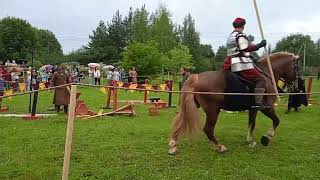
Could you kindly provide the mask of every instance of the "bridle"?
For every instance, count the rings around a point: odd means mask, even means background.
[[[287,90],[290,92],[292,92],[298,89],[298,80],[300,77],[300,65],[298,60],[296,60],[293,64],[292,62],[292,67],[290,68],[292,68],[295,75],[295,80],[293,81],[289,81],[285,79],[281,78],[278,80],[281,81],[285,84],[284,85],[282,88],[279,87],[277,87],[283,91],[287,86]]]

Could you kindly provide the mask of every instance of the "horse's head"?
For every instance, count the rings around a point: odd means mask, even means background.
[[[286,69],[284,71],[283,77],[285,80],[292,81],[296,80],[299,76],[299,66],[300,68],[299,64],[300,56],[297,56],[292,54],[292,55],[288,57],[289,60],[288,65]]]
[[[279,80],[279,78],[283,79],[288,82],[296,80],[299,76],[299,63],[300,57],[295,55],[291,53],[281,52],[277,53],[274,53],[270,55],[270,60],[272,64],[273,70],[275,75]],[[264,57],[261,61],[261,63],[267,63],[265,58]]]

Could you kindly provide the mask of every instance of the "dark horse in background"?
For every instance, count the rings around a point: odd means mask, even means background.
[[[223,152],[228,149],[215,138],[214,130],[220,110],[223,109],[225,99],[224,95],[212,95],[202,94],[182,93],[180,99],[180,109],[174,120],[170,138],[169,147],[170,145],[169,154],[175,154],[177,150],[177,141],[180,134],[184,132],[191,133],[197,129],[199,121],[198,109],[199,105],[206,113],[206,121],[203,130],[214,147],[219,152]],[[212,71],[191,75],[184,85],[182,91],[205,92],[209,92],[224,93],[226,83],[224,77],[226,72],[222,70],[213,72]],[[299,57],[289,53],[282,52],[269,55],[276,82],[281,78],[282,79],[289,82],[295,80],[298,75],[297,68],[299,60]],[[262,110],[262,113],[271,119],[273,123],[272,128],[261,139],[262,144],[266,146],[274,135],[280,121],[273,106],[277,98],[276,96],[264,96],[265,103],[270,106],[270,109]],[[255,126],[257,110],[252,107],[249,111],[248,133],[247,140],[250,147],[254,147],[256,143],[253,137],[253,133]],[[263,57],[259,61],[265,74],[267,85],[266,93],[275,93],[274,87],[271,80],[269,72],[267,69],[267,58]]]

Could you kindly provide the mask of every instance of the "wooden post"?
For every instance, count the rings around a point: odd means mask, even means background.
[[[110,109],[110,102],[112,94],[112,88],[109,87],[108,90],[107,100],[106,109]],[[108,84],[108,86],[112,86],[114,84],[111,83],[109,83],[113,81],[110,81]]]
[[[308,80],[308,82],[307,93],[311,93],[313,80],[313,77],[309,77]],[[310,94],[307,94],[307,99],[309,102],[311,95]]]
[[[272,66],[269,55],[268,54],[267,47],[264,47],[265,53],[266,53],[267,61],[268,66],[269,70],[272,80],[272,82],[274,86],[275,93],[278,93],[277,87],[277,83],[276,85],[274,74],[273,71]],[[264,33],[263,30],[261,21],[260,16],[258,9],[258,7],[256,1],[257,0],[253,0],[254,5],[255,9],[258,22],[261,35],[263,40],[265,39]],[[277,98],[279,99],[278,95]]]
[[[144,102],[146,105],[148,97],[148,93],[146,89],[144,92]]]
[[[77,87],[76,85],[72,85],[71,87],[70,100],[68,118],[67,128],[66,137],[65,150],[64,157],[63,172],[62,176],[62,180],[66,180],[68,179],[70,160],[72,144],[72,140],[73,128],[75,113],[76,95]]]
[[[118,104],[117,97],[117,81],[113,81],[113,88],[114,86],[113,91],[113,110],[116,111],[117,109]]]

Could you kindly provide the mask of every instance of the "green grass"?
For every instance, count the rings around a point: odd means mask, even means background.
[[[168,135],[170,131],[171,124],[177,108],[162,110],[160,116],[152,117],[147,115],[147,106],[140,104],[136,104],[137,117],[105,117],[92,120],[85,120],[77,119],[74,126],[73,147],[70,169],[70,179],[253,179],[320,179],[320,173],[320,136],[319,132],[320,126],[320,106],[311,106],[298,113],[285,114],[285,108],[279,107],[277,111],[281,119],[281,124],[270,146],[264,147],[259,144],[253,150],[246,145],[247,121],[247,113],[230,114],[222,112],[216,128],[216,135],[229,151],[223,154],[219,154],[213,151],[211,146],[203,133],[198,137],[191,140],[187,139],[182,139],[179,144],[179,153],[175,156],[169,156],[167,152]],[[0,118],[0,179],[60,179],[62,171],[66,124],[66,117],[62,112],[59,116],[47,118],[39,121],[24,121],[19,118]],[[105,105],[106,96],[101,93],[96,89],[86,88],[79,88],[82,98],[93,111],[98,111],[100,107]],[[10,106],[10,113],[23,113],[28,111],[28,96],[13,97],[13,101],[4,100],[3,104]],[[259,113],[255,133],[256,141],[259,142],[260,138],[271,126],[271,121]],[[39,101],[38,112],[48,113],[47,109],[52,108],[52,92],[47,92],[39,94]],[[143,93],[120,92],[119,99],[143,99]],[[313,91],[320,91],[320,81],[315,81]],[[160,93],[150,94],[167,100],[167,95]],[[177,104],[177,95],[174,95],[174,104]],[[204,114],[201,114],[203,124]],[[316,98],[320,103],[320,98]]]

